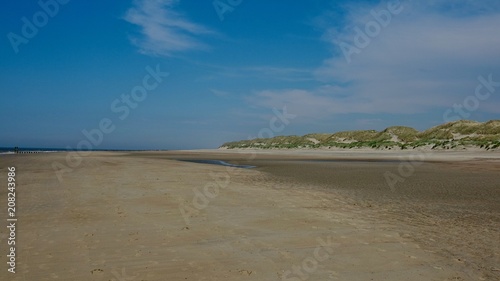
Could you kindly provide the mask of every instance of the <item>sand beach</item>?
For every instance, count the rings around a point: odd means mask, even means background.
[[[7,197],[7,167],[15,166],[17,187],[16,274],[8,273],[6,262],[0,274],[2,280],[278,280],[500,280],[500,152],[446,152],[418,155],[414,152],[261,151],[201,150],[195,151],[142,152],[91,152],[59,179],[53,169],[53,163],[66,163],[66,152],[25,155],[3,155],[0,159],[0,182],[6,183],[0,192],[3,203]],[[222,160],[232,164],[256,166],[248,169],[182,161],[181,160]],[[1,227],[3,260],[7,261],[7,227]],[[2,218],[7,218],[6,208],[2,208]]]

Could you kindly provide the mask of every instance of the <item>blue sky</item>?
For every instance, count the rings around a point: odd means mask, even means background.
[[[96,133],[103,119],[110,120],[114,130],[103,135],[91,148],[104,149],[176,149],[215,148],[224,142],[256,136],[265,131],[277,135],[302,135],[306,133],[361,129],[380,129],[393,125],[411,126],[420,130],[443,123],[454,117],[483,121],[500,118],[500,87],[482,86],[481,99],[474,93],[480,83],[478,76],[500,82],[500,2],[491,0],[355,1],[252,1],[245,0],[193,1],[174,0],[92,1],[42,0],[38,1],[11,1],[0,11],[2,39],[0,45],[1,63],[0,146],[43,147],[75,147],[83,140],[89,140],[83,131]],[[133,107],[121,101],[122,97],[141,87],[148,72],[147,67],[169,73]],[[270,122],[282,108],[295,117],[272,126]],[[125,117],[111,106],[117,98],[120,105],[128,107],[129,114]],[[462,105],[461,114],[455,109]]]

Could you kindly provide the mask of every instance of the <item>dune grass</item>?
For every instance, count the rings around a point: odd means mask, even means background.
[[[500,120],[492,120],[484,123],[466,120],[460,120],[439,125],[420,132],[411,127],[399,126],[392,126],[381,131],[371,130],[347,131],[338,132],[330,134],[320,133],[313,133],[302,136],[278,136],[271,138],[261,138],[224,143],[221,148],[233,149],[240,148],[279,149],[304,148],[336,148],[351,149],[362,148],[385,149],[415,149],[421,147],[444,150],[451,149],[463,149],[467,147],[477,147],[487,150],[500,148]]]

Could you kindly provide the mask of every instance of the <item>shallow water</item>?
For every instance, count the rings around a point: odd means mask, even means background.
[[[257,166],[246,165],[242,165],[232,164],[224,161],[218,160],[210,160],[192,159],[188,160],[184,159],[178,159],[178,161],[182,161],[189,162],[204,164],[210,164],[226,166],[238,168],[243,168],[247,169],[251,168],[255,168]]]

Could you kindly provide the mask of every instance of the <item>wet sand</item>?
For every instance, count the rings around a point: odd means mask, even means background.
[[[391,189],[383,175],[389,171],[399,176],[400,161],[409,155],[404,153],[374,154],[367,153],[265,152],[254,155],[246,151],[180,151],[182,152],[90,153],[72,172],[64,174],[64,182],[59,182],[51,167],[53,161],[65,162],[65,153],[29,155],[8,155],[0,157],[1,182],[6,182],[6,166],[16,166],[18,173],[18,260],[16,274],[8,274],[6,264],[0,275],[1,280],[383,280],[500,280],[500,190],[498,154],[434,154],[425,158],[428,162],[413,163],[414,171]],[[182,162],[175,159],[199,159],[222,160],[234,164],[258,166],[253,169],[230,168],[217,165]],[[1,228],[2,248],[6,251],[6,230]],[[6,187],[0,191],[2,201],[6,202]],[[7,218],[3,207],[1,216]]]

